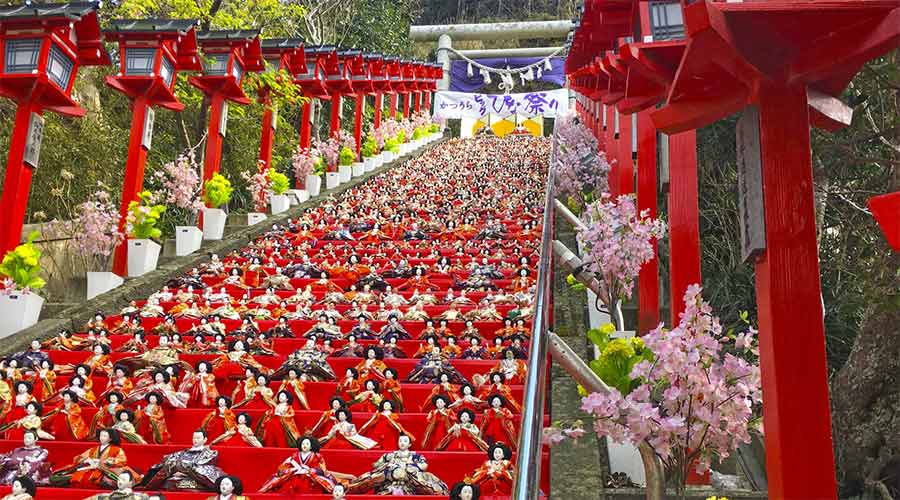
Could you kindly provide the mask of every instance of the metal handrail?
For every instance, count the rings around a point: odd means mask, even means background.
[[[540,254],[529,356],[524,388],[524,397],[521,415],[521,427],[518,446],[518,454],[512,499],[517,500],[529,500],[538,498],[540,488],[543,426],[546,391],[546,379],[549,335],[550,295],[552,280],[552,248],[554,217],[554,166],[557,152],[555,133],[547,178]]]

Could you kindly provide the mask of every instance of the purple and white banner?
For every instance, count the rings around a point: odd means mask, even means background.
[[[568,109],[568,89],[557,89],[557,90],[510,94],[484,94],[447,91],[440,91],[435,93],[434,117],[449,119],[471,118],[479,119],[488,115],[497,115],[502,117],[517,115],[528,117],[541,116],[553,118],[560,113],[565,113]]]

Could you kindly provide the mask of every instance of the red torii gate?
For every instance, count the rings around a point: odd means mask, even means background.
[[[292,76],[305,70],[305,62],[303,40],[298,38],[262,39],[261,46],[262,55],[266,63],[266,70],[276,71],[283,70]],[[261,88],[258,92],[258,100],[267,106],[262,116],[259,159],[262,171],[267,171],[271,166],[272,153],[277,123],[277,111],[272,108],[270,104],[269,89]]]
[[[349,69],[352,86],[355,97],[354,120],[354,132],[356,161],[361,161],[362,124],[364,107],[367,94],[372,93],[374,88],[366,55],[361,51],[355,49],[351,49],[346,52],[345,63]],[[374,56],[374,54],[370,54],[367,56]]]
[[[130,98],[132,105],[132,116],[120,211],[119,230],[124,233],[129,203],[138,200],[138,194],[143,190],[144,172],[147,155],[151,146],[155,118],[154,105],[180,112],[184,107],[173,92],[178,71],[197,71],[201,69],[195,30],[196,20],[145,19],[140,20],[113,20],[105,34],[105,40],[119,42],[120,66],[117,75],[106,76],[106,83]],[[113,262],[113,273],[122,276],[127,275],[127,256],[128,244],[126,239],[116,247]]]
[[[403,118],[409,118],[411,114],[411,96],[417,87],[416,76],[416,72],[417,62],[410,60],[403,60],[401,63],[401,82],[403,105]],[[411,138],[407,138],[407,140],[411,140]]]
[[[405,88],[402,79],[400,58],[396,57],[387,57],[384,59],[390,86],[389,107],[389,117],[396,120],[399,93]]]
[[[241,86],[245,73],[261,71],[264,67],[258,30],[203,31],[198,37],[203,51],[204,61],[202,74],[190,77],[189,82],[202,91],[209,100],[209,117],[204,158],[203,177],[204,183],[219,171],[223,140],[226,133],[228,109],[227,101],[245,105],[250,103]]]
[[[383,106],[383,94],[391,91],[391,83],[388,75],[386,57],[380,54],[366,54],[366,60],[372,81],[372,86],[374,98],[374,108],[373,125],[376,129],[381,126]]]
[[[295,75],[295,83],[300,84],[303,94],[311,100],[302,106],[301,123],[299,138],[299,145],[301,149],[309,149],[311,141],[311,127],[312,99],[328,99],[329,97],[325,81],[325,71],[322,63],[316,55],[317,47],[305,47],[303,54],[303,64],[304,72]]]
[[[4,55],[0,69],[0,96],[16,101],[16,115],[11,137],[2,192],[0,196],[0,258],[20,243],[33,172],[38,163],[43,135],[43,112],[47,110],[73,117],[83,116],[86,112],[70,97],[79,66],[109,65],[110,61],[102,42],[96,10],[99,4],[89,3],[71,3],[46,5],[24,5],[0,7],[0,52]]]

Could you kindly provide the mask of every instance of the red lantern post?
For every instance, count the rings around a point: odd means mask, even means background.
[[[301,149],[309,149],[311,142],[312,105],[314,99],[329,99],[328,90],[326,86],[325,72],[322,61],[317,58],[318,47],[306,47],[303,52],[304,56],[302,67],[304,71],[295,75],[295,82],[301,86],[304,96],[311,99],[302,106],[301,125],[299,137],[299,144]]]
[[[305,60],[302,40],[297,38],[262,39],[261,46],[262,55],[266,63],[266,71],[276,71],[283,70],[292,76],[305,71]],[[267,171],[271,167],[272,153],[277,125],[277,111],[271,104],[269,89],[262,88],[258,90],[258,100],[266,106],[262,117],[259,159],[261,171]]]
[[[351,50],[345,55],[345,59],[350,75],[353,90],[355,97],[354,130],[354,137],[356,145],[356,150],[355,150],[357,161],[362,161],[361,156],[362,128],[363,114],[365,106],[366,96],[374,91],[373,81],[370,72],[368,60],[376,54],[364,55],[361,51],[355,50]]]
[[[117,20],[112,22],[105,34],[106,41],[119,43],[120,67],[117,74],[106,77],[106,84],[131,98],[132,105],[132,119],[120,210],[119,230],[124,232],[129,204],[137,199],[143,188],[144,171],[147,155],[151,147],[155,114],[153,107],[157,106],[179,112],[184,108],[175,95],[173,90],[178,71],[197,71],[201,69],[195,30],[196,20],[145,19],[141,20]],[[127,275],[127,254],[128,244],[126,239],[119,244],[115,250],[113,262],[113,272],[121,276]]]
[[[380,128],[382,119],[383,103],[383,96],[385,92],[390,92],[391,87],[386,60],[385,56],[378,54],[370,54],[365,57],[372,80],[372,86],[374,98],[374,108],[373,125],[375,129]]]
[[[403,92],[405,88],[405,84],[403,80],[402,75],[400,59],[396,57],[385,58],[385,62],[387,66],[387,73],[389,78],[391,89],[391,93],[389,97],[389,118],[396,119],[398,104],[398,97],[399,93]]]
[[[109,65],[110,61],[102,42],[96,11],[98,4],[88,3],[47,5],[23,5],[0,7],[0,52],[3,58],[0,67],[0,95],[16,102],[17,109],[10,143],[0,205],[0,257],[17,246],[20,242],[33,171],[37,167],[43,135],[43,112],[47,110],[69,116],[83,116],[86,112],[70,97],[79,66]]]

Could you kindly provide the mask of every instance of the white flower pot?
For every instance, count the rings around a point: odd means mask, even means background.
[[[393,151],[386,150],[382,153],[383,163],[388,163],[393,161],[397,158],[396,157]]]
[[[95,297],[122,285],[124,281],[122,277],[110,272],[87,272],[87,295],[86,299],[90,300]]]
[[[310,196],[308,191],[304,189],[291,189],[286,192],[290,195],[289,197],[291,201],[291,205],[296,205],[305,202],[309,200]]]
[[[308,175],[306,179],[306,189],[311,197],[319,196],[321,188],[322,180],[321,176],[317,175]]]
[[[283,194],[282,195],[278,195],[272,194],[270,198],[271,211],[273,215],[285,212],[290,208],[290,200],[288,196]]]
[[[298,204],[299,202],[297,196],[297,192],[300,190],[294,189],[287,189],[289,190],[285,191],[284,195],[288,197],[288,199],[290,206],[293,206]]]
[[[363,171],[365,172],[369,172],[373,171],[376,167],[375,166],[375,157],[366,157],[365,159],[364,157],[363,167]]]
[[[340,174],[337,172],[326,172],[326,189],[328,190],[336,188],[340,183]]]
[[[267,218],[267,214],[258,212],[251,212],[247,214],[247,225],[250,226],[254,225],[263,221]]]
[[[203,232],[195,226],[176,226],[176,256],[183,256],[188,255],[200,249],[203,237]]]
[[[357,162],[352,165],[352,175],[353,177],[357,177],[362,176],[365,172],[365,163],[363,162]]]
[[[409,151],[409,147],[408,143],[402,143],[401,145],[400,143],[400,147],[399,156],[403,156],[407,155]]]
[[[374,156],[374,168],[377,168],[376,169],[380,167],[384,164],[384,158],[382,153],[378,153],[380,154]]]
[[[8,295],[0,295],[0,338],[6,337],[14,333],[29,327],[37,323],[44,302],[43,298],[35,293],[31,292],[24,293],[20,292],[15,292]]]
[[[127,263],[128,277],[135,277],[143,275],[156,269],[161,246],[153,241],[148,239],[128,239]]]
[[[352,165],[339,165],[338,169],[339,177],[339,182],[342,183],[349,182],[353,175],[353,169]]]
[[[207,208],[203,210],[203,222],[202,226],[204,240],[220,240],[222,239],[227,218],[227,215],[224,210],[216,208]]]

